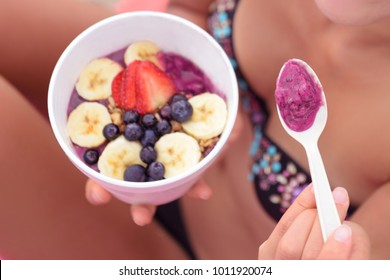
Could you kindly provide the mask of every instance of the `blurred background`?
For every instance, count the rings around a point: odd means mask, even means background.
[[[90,2],[102,5],[104,5],[112,7],[119,13],[121,13],[131,11],[147,10],[154,11],[163,11],[166,7],[169,1],[170,0],[79,0],[81,1]]]

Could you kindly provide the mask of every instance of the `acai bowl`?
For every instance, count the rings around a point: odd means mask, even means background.
[[[231,132],[236,118],[238,103],[238,90],[235,75],[229,60],[220,46],[208,33],[185,19],[164,13],[152,12],[134,12],[110,17],[91,26],[74,39],[61,56],[53,72],[49,87],[48,104],[50,121],[55,135],[60,145],[73,164],[88,177],[94,180],[120,200],[132,204],[163,204],[179,198],[198,180],[201,175],[220,154]]]

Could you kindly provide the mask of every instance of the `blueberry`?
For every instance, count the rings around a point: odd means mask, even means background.
[[[157,132],[160,136],[170,133],[172,131],[172,127],[169,121],[168,121],[164,119],[157,123],[157,124],[156,128]]]
[[[117,138],[120,134],[120,130],[118,126],[112,123],[108,124],[103,128],[103,134],[106,139],[110,141],[111,141]]]
[[[134,123],[138,122],[139,118],[140,117],[138,112],[134,110],[126,110],[123,114],[122,119],[125,124]]]
[[[148,176],[146,176],[145,182],[149,182],[156,181],[156,180]]]
[[[153,147],[149,145],[147,146],[146,146],[141,149],[140,156],[141,160],[146,163],[149,164],[157,159],[157,153]]]
[[[135,164],[126,168],[124,174],[124,179],[125,181],[138,182],[145,182],[146,178],[145,169],[142,165],[136,164]]]
[[[87,149],[84,154],[83,156],[84,162],[88,165],[93,165],[97,163],[99,158],[99,152],[95,149]]]
[[[171,108],[172,108],[171,116],[173,120],[180,122],[184,122],[190,119],[192,115],[193,111],[193,109],[190,103],[186,100],[180,100],[172,104]]]
[[[164,178],[165,169],[164,165],[160,162],[151,162],[147,168],[146,173],[150,178],[156,180],[160,180]]]
[[[182,100],[186,100],[187,102],[187,97],[184,95],[180,93],[178,93],[174,94],[171,98],[170,97],[169,104],[171,104],[171,105],[178,101]]]
[[[136,141],[141,139],[144,134],[144,132],[142,128],[139,124],[135,123],[131,123],[126,125],[124,133],[125,138],[130,141]]]
[[[154,145],[158,139],[156,134],[153,129],[146,129],[142,138],[141,139],[141,143],[144,147],[150,145],[150,146],[154,146]]]
[[[143,115],[141,119],[141,123],[144,127],[148,128],[152,128],[153,127],[157,124],[158,120],[157,119],[154,115],[154,114],[149,113],[144,115]]]
[[[159,111],[159,116],[160,114],[161,118],[166,119],[170,119],[171,117],[171,109],[170,105],[164,105]]]

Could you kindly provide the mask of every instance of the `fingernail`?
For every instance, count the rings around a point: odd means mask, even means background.
[[[144,207],[140,208],[138,208],[136,212],[135,210],[133,214],[133,219],[135,223],[139,226],[143,226],[147,225],[150,221],[149,222],[149,217],[152,215],[150,210],[148,208]]]
[[[347,225],[343,224],[337,228],[334,233],[333,236],[335,240],[341,243],[348,243],[351,238],[352,233],[351,228]]]
[[[133,218],[134,223],[139,226],[145,226],[146,224],[144,217],[142,217],[135,215]]]
[[[142,215],[134,215],[133,217],[133,221],[139,226],[145,226],[147,223],[145,217]]]
[[[211,196],[211,192],[208,190],[202,190],[199,194],[199,198],[203,200],[208,200]]]
[[[336,204],[344,204],[347,200],[347,193],[345,189],[340,187],[338,187],[333,190],[333,197]]]

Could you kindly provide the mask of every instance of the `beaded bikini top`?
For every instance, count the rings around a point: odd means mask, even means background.
[[[298,195],[311,181],[310,176],[292,159],[266,135],[264,128],[267,122],[268,114],[267,108],[265,103],[252,89],[241,72],[235,57],[232,38],[233,34],[232,29],[235,11],[239,0],[218,0],[211,6],[208,22],[210,33],[223,48],[230,59],[232,65],[235,70],[239,85],[242,92],[241,103],[246,111],[249,115],[253,129],[254,135],[249,152],[252,160],[250,171],[247,178],[254,184],[257,194],[262,206],[275,220],[279,220],[282,215],[292,203]]]

